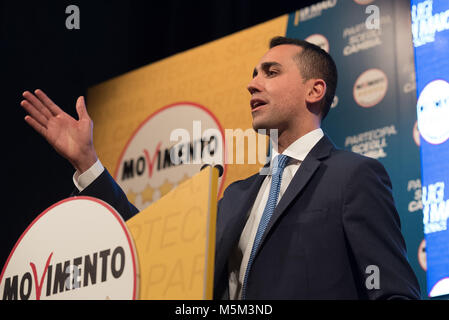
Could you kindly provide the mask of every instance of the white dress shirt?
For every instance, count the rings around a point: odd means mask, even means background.
[[[269,196],[271,181],[271,175],[267,175],[262,183],[255,201],[249,213],[249,216],[240,238],[238,245],[235,249],[229,261],[229,292],[231,300],[242,299],[242,286],[253,244],[261,218]],[[278,203],[296,173],[301,163],[310,151],[324,135],[323,130],[319,128],[310,132],[298,139],[285,149],[283,153],[291,158],[283,172],[278,200]],[[272,159],[279,154],[276,149],[272,149],[271,158]]]

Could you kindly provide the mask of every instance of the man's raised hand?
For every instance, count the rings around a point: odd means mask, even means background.
[[[43,91],[38,89],[33,93],[26,91],[23,94],[24,99],[20,104],[30,114],[25,117],[26,122],[46,139],[51,146],[62,156],[68,160],[81,174],[91,167],[98,159],[93,143],[93,122],[87,112],[84,97],[78,97],[76,104],[76,109],[79,119],[77,120],[70,116],[54,103]]]

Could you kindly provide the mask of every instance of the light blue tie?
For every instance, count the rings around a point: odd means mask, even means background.
[[[287,164],[289,159],[287,155],[280,154],[275,157],[273,161],[272,168],[272,179],[270,189],[269,196],[260,221],[255,238],[246,270],[242,290],[242,299],[246,299],[246,289],[248,276],[254,259],[254,257],[260,242],[277,204],[277,202],[279,195],[282,176],[283,171]]]

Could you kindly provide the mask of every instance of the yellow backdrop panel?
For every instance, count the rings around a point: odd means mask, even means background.
[[[245,130],[251,128],[251,116],[249,104],[250,96],[246,88],[251,78],[253,69],[259,60],[267,50],[269,41],[274,36],[285,35],[288,16],[285,15],[267,22],[143,67],[90,88],[88,92],[88,110],[94,122],[94,142],[101,160],[111,173],[115,172],[120,156],[132,134],[141,123],[151,114],[163,107],[179,101],[191,101],[206,107],[214,114],[225,129],[240,129]],[[227,172],[224,183],[224,188],[236,180],[244,178],[260,170],[260,164],[232,164],[227,166]]]

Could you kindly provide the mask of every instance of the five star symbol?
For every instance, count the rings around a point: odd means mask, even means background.
[[[190,179],[190,176],[188,174],[184,174],[183,178],[180,179],[180,181],[178,181],[177,186],[178,186],[189,179]]]
[[[164,182],[159,188],[152,188],[149,183],[142,192],[136,193],[131,190],[126,194],[128,200],[135,205],[137,196],[140,195],[142,203],[151,203],[158,199],[154,198],[156,190],[160,192],[160,198],[164,196],[172,190],[176,186],[178,186],[189,179],[191,178],[188,174],[184,174],[177,184],[170,183],[170,182],[167,178]]]

